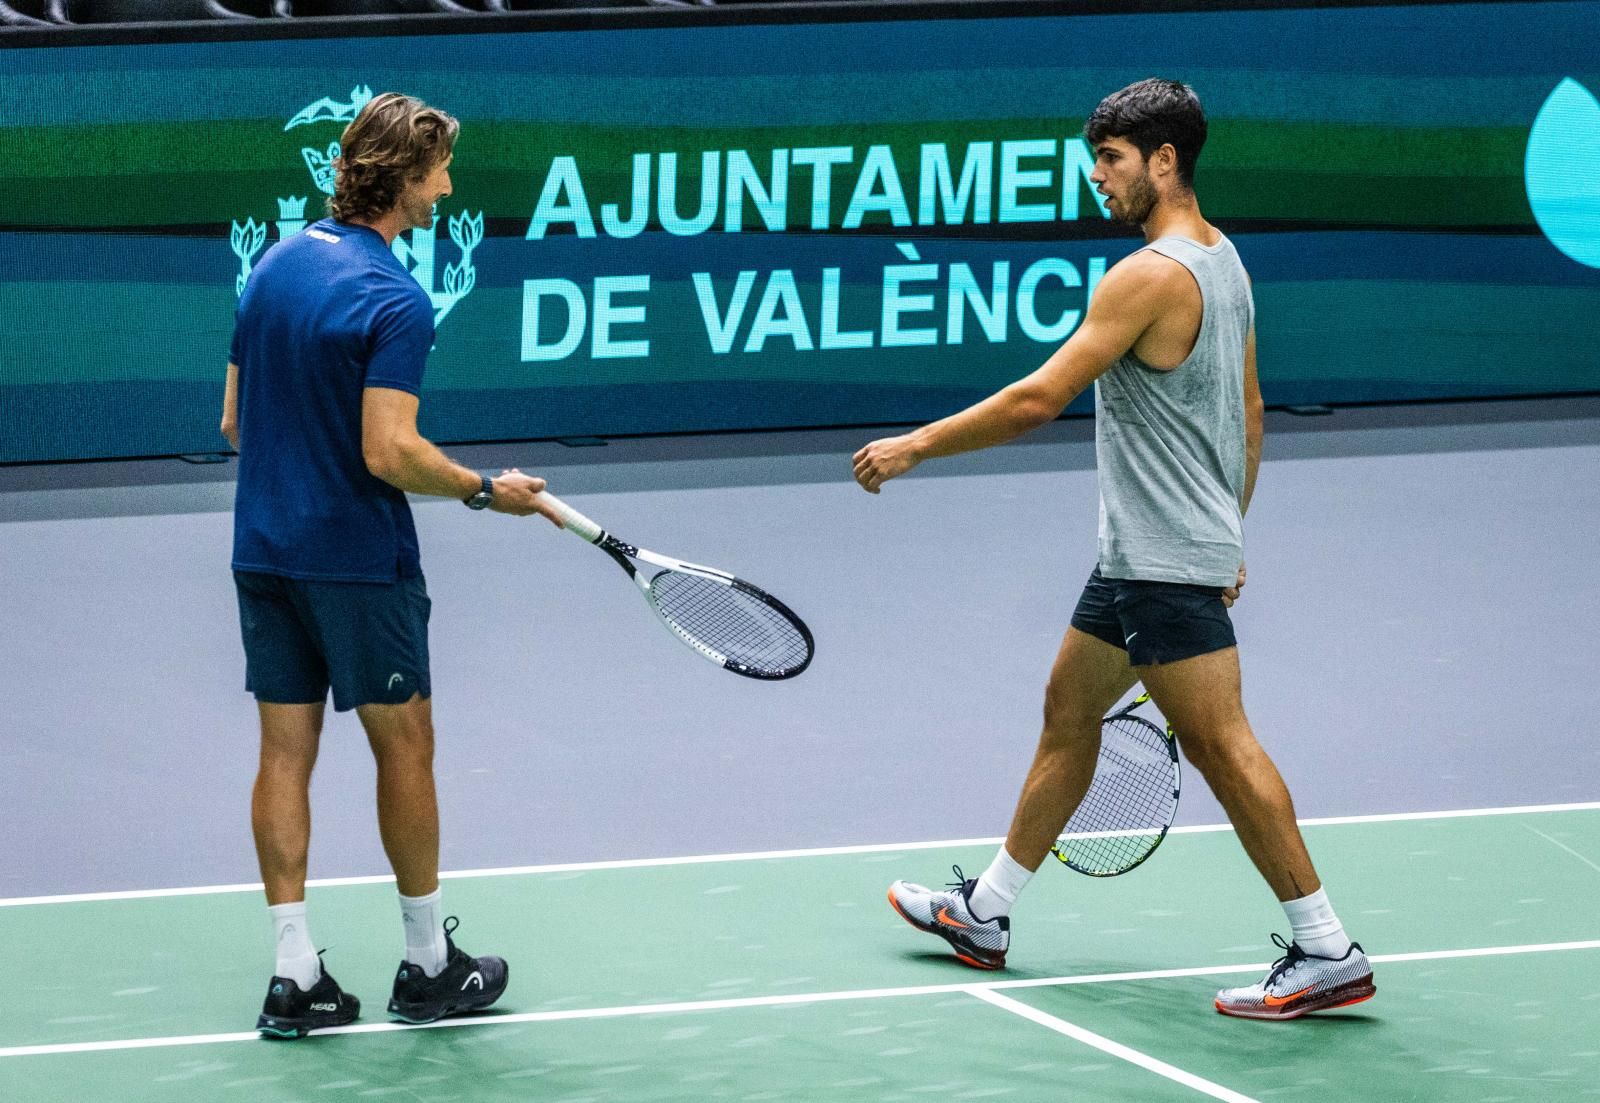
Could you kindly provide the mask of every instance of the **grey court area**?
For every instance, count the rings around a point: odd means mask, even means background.
[[[1009,447],[927,465],[873,498],[850,481],[849,453],[878,433],[862,430],[629,440],[579,449],[544,442],[452,448],[465,463],[524,468],[623,538],[678,557],[727,568],[775,592],[810,622],[818,641],[814,666],[792,683],[754,683],[714,669],[670,638],[611,561],[542,521],[471,513],[455,502],[419,502],[416,511],[432,599],[435,704],[445,869],[1002,836],[1038,731],[1042,684],[1095,551],[1096,495],[1090,422],[1069,419]],[[1308,817],[1600,799],[1600,753],[1589,694],[1600,658],[1594,552],[1600,504],[1600,398],[1347,409],[1316,419],[1269,412],[1265,463],[1247,527],[1249,582],[1236,614],[1251,718]],[[0,896],[249,882],[256,879],[247,815],[256,739],[229,576],[231,464],[201,467],[172,460],[0,469],[0,712],[6,768],[0,771]],[[355,717],[330,713],[314,790],[313,878],[385,873],[372,807],[373,768]],[[1179,823],[1220,822],[1212,796],[1191,777]],[[938,883],[944,871],[934,858],[887,874]]]

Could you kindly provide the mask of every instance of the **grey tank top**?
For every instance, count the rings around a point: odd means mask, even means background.
[[[1243,377],[1246,340],[1253,323],[1254,308],[1245,271],[1231,242],[1224,236],[1212,247],[1173,235],[1155,240],[1145,248],[1179,262],[1194,276],[1203,297],[1202,321],[1193,351],[1170,372],[1151,368],[1129,351],[1096,380],[1096,445],[1100,492],[1099,567],[1103,577],[1220,586],[1232,586],[1243,558],[1242,499],[1245,483]]]

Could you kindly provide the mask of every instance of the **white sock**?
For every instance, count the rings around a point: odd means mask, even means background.
[[[1320,888],[1317,892],[1295,900],[1285,901],[1282,905],[1292,928],[1292,941],[1309,954],[1336,959],[1344,956],[1351,946],[1351,942],[1334,912],[1324,890]]]
[[[969,908],[974,916],[985,921],[1008,915],[1017,897],[1034,874],[1016,862],[1002,845],[993,861],[977,881],[969,901]]]
[[[399,895],[405,936],[405,960],[422,968],[429,977],[436,976],[445,967],[447,956],[446,938],[441,917],[441,888],[432,893],[418,898]]]
[[[273,923],[276,958],[274,975],[291,979],[305,992],[314,986],[321,974],[320,960],[310,938],[306,917],[306,904],[302,901],[272,906],[268,909]]]

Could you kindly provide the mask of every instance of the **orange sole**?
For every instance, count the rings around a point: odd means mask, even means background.
[[[906,922],[914,928],[925,933],[930,933],[945,937],[939,929],[920,923],[905,912],[894,898],[893,893],[889,891],[887,898],[895,912]],[[999,964],[990,964],[974,959],[955,947],[952,942],[952,949],[957,960],[973,968],[985,971],[996,971],[1004,968],[1003,958]]]
[[[1315,1003],[1309,1006],[1297,1008],[1286,1014],[1274,1014],[1270,1015],[1245,1013],[1225,1009],[1219,1001],[1214,1001],[1214,1007],[1220,1013],[1231,1017],[1246,1018],[1261,1021],[1285,1021],[1295,1019],[1307,1014],[1343,1008],[1364,1002],[1374,997],[1376,993],[1375,987],[1369,981],[1363,982],[1359,981],[1352,984],[1358,993],[1351,998],[1340,1000],[1337,992],[1329,995],[1338,1002],[1326,1003]]]

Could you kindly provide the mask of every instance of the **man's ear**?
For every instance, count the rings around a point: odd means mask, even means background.
[[[1152,153],[1151,159],[1159,175],[1170,175],[1176,177],[1178,160],[1175,148],[1171,143],[1165,143]]]

